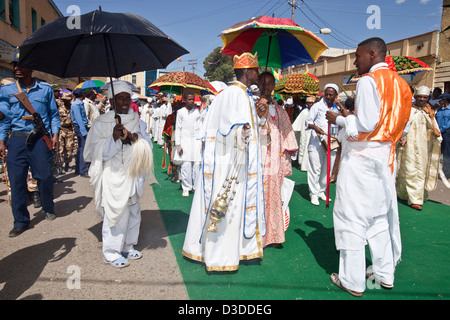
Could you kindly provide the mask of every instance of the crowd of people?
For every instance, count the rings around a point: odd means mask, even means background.
[[[295,183],[290,178],[293,165],[306,172],[311,205],[318,206],[319,200],[331,201],[326,190],[330,183],[337,183],[333,214],[336,248],[340,251],[339,272],[331,274],[331,282],[355,296],[361,296],[366,287],[365,244],[369,245],[373,263],[370,272],[386,288],[393,288],[395,268],[401,256],[397,198],[404,200],[414,209],[421,210],[428,191],[435,189],[439,173],[446,182],[450,174],[450,94],[424,87],[412,89],[385,64],[386,46],[382,39],[372,38],[358,44],[355,63],[358,72],[366,75],[359,80],[355,96],[339,100],[340,87],[333,83],[324,84],[323,96],[288,97],[284,100],[274,96],[275,79],[272,73],[266,71],[260,74],[257,54],[245,53],[233,59],[236,80],[215,96],[204,97],[197,103],[195,92],[185,89],[179,102],[161,93],[139,104],[129,85],[122,81],[115,81],[104,97],[92,89],[65,90],[33,79],[31,69],[21,68],[13,61],[15,79],[3,79],[0,91],[0,148],[10,192],[14,226],[9,235],[14,238],[29,228],[30,219],[26,201],[30,182],[34,180],[33,194],[49,221],[55,219],[53,188],[55,173],[69,172],[71,162],[75,160],[74,174],[89,178],[94,191],[96,211],[103,217],[103,257],[106,262],[117,268],[128,266],[128,259],[139,259],[143,254],[134,248],[138,241],[141,209],[139,202],[145,181],[153,172],[152,145],[163,149],[163,169],[169,161],[168,171],[173,183],[180,183],[181,197],[194,193],[182,253],[185,257],[204,263],[207,271],[236,271],[241,261],[263,257],[263,249],[268,246],[281,248],[285,240],[289,200]],[[14,94],[25,92],[35,111],[28,110]],[[42,123],[25,118],[30,114]]]

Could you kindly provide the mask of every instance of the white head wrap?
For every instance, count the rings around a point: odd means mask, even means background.
[[[137,102],[139,98],[138,95],[134,94],[133,93],[131,97],[132,101]]]
[[[415,96],[416,95],[424,95],[428,96],[431,92],[431,89],[425,86],[420,86],[422,87],[416,88]]]
[[[286,102],[286,104],[293,104],[293,99],[292,98],[288,98]]]
[[[339,94],[339,89],[337,85],[333,83],[329,83],[325,85],[324,90],[324,92],[327,88],[331,88],[335,89],[336,93]]]
[[[114,94],[116,95],[122,92],[125,92],[130,94],[130,96],[133,94],[132,89],[129,84],[128,85],[125,81],[117,80],[115,81],[113,81],[111,85],[109,87],[107,94],[108,99],[109,99],[113,98],[112,91],[112,85],[114,89]]]

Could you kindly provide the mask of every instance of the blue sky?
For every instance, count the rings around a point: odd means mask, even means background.
[[[193,70],[188,60],[196,60],[195,73],[201,76],[204,74],[203,61],[215,47],[222,46],[222,41],[218,35],[233,24],[263,14],[283,18],[291,18],[291,7],[286,0],[229,0],[225,1],[207,0],[106,0],[53,0],[64,15],[68,15],[67,8],[71,5],[77,5],[83,14],[97,9],[101,5],[103,11],[114,12],[128,12],[137,14],[147,19],[188,50],[191,53],[181,57],[182,62],[175,61],[167,67],[168,71]],[[294,21],[304,28],[313,32],[318,32],[320,28],[329,27],[333,32],[329,35],[319,35],[329,47],[354,48],[364,39],[375,36],[383,38],[387,43],[440,29],[442,6],[442,0],[303,0],[295,1],[299,7],[295,10]]]

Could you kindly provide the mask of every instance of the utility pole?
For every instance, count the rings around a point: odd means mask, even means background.
[[[197,63],[197,60],[195,59],[191,60],[188,60],[188,64],[192,66],[192,73],[195,73],[195,67]]]
[[[296,1],[297,0],[292,0],[292,2],[290,1],[288,1],[288,3],[292,8],[291,19],[294,20],[295,9],[297,8]]]

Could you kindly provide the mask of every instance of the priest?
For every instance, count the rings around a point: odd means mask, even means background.
[[[266,229],[264,212],[263,174],[260,131],[266,120],[263,116],[266,112],[268,107],[266,99],[262,98],[255,102],[249,87],[258,83],[258,54],[244,53],[234,57],[234,68],[237,80],[231,85],[216,96],[205,119],[201,134],[204,144],[201,174],[197,181],[183,248],[183,255],[188,258],[205,263],[207,271],[234,271],[238,269],[240,261],[263,257],[262,237]]]

